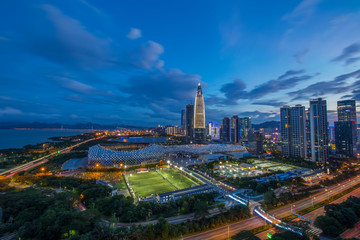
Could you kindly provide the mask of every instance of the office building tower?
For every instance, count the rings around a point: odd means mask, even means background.
[[[282,150],[282,154],[288,156],[306,158],[307,154],[306,128],[306,119],[305,106],[297,105],[294,107],[285,106],[280,109],[281,127],[281,137],[282,141],[281,144]]]
[[[224,117],[226,118],[223,118],[222,123],[222,140],[224,141],[228,141],[226,142],[230,141],[230,119],[228,117]]]
[[[208,125],[209,132],[209,136],[210,136],[212,140],[219,140],[220,138],[220,126],[219,122],[213,121],[214,122],[210,122]]]
[[[248,133],[247,140],[248,138],[248,148],[250,152],[255,154],[260,155],[264,153],[264,141],[265,135],[263,132],[250,130]]]
[[[356,104],[355,100],[341,100],[343,101],[338,101],[337,103],[338,121],[350,121],[357,122],[356,117]]]
[[[181,110],[181,127],[184,128],[185,126],[185,110],[183,110],[185,109]]]
[[[310,119],[311,141],[311,151],[312,161],[315,161],[325,165],[328,159],[328,130],[327,109],[327,105],[326,101],[321,98],[317,98],[319,99],[314,99],[310,101]]]
[[[189,143],[193,141],[194,131],[194,105],[190,104],[189,103],[186,107],[185,120],[186,118],[185,125],[185,130],[186,138],[186,142]]]
[[[341,157],[345,157],[352,158],[356,157],[357,149],[356,151],[357,131],[357,127],[355,122],[353,121],[338,121],[334,123],[335,125],[335,136],[336,154]]]
[[[240,138],[242,139],[246,139],[248,135],[248,133],[251,128],[251,118],[249,117],[245,117],[243,118],[239,118],[240,130]]]
[[[343,100],[337,102],[338,122],[335,122],[335,138],[336,154],[341,157],[356,157],[357,151],[357,134],[356,111],[356,104],[355,100]]]
[[[205,107],[203,95],[200,83],[199,82],[195,98],[195,102],[194,119],[194,132],[195,140],[196,142],[200,142],[204,141],[206,136],[205,119]]]
[[[237,115],[235,115],[231,117],[230,124],[230,141],[235,144],[236,143],[238,143],[240,139],[240,132],[239,119]]]

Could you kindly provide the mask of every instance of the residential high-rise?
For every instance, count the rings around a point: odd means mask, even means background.
[[[240,138],[243,139],[247,138],[249,130],[251,129],[251,118],[249,117],[245,117],[243,118],[239,118],[240,130]]]
[[[194,134],[194,105],[190,104],[188,104],[187,106],[186,104],[185,122],[185,126],[186,142],[188,143],[192,142]]]
[[[310,101],[310,118],[311,140],[311,149],[312,161],[315,161],[325,165],[328,159],[328,130],[327,109],[327,105],[326,101],[321,98],[317,98],[319,99],[314,99]]]
[[[199,82],[198,86],[195,99],[194,121],[194,127],[195,141],[199,142],[204,141],[206,136],[205,119],[205,107],[203,95],[200,83]]]
[[[224,117],[226,118],[223,118],[222,123],[222,136],[221,136],[223,141],[228,141],[226,142],[230,141],[230,119],[228,117]]]
[[[356,117],[356,104],[355,100],[342,100],[337,102],[338,121],[350,121],[357,122]]]
[[[311,136],[310,119],[310,110],[308,107],[305,111],[306,119],[306,133],[307,149],[307,154],[308,156],[311,151]]]
[[[356,104],[355,100],[343,100],[337,102],[338,122],[335,122],[335,138],[336,154],[342,157],[355,157],[357,152],[356,150],[357,134],[356,111]]]
[[[283,155],[296,157],[300,157],[305,158],[307,155],[307,150],[306,127],[306,119],[305,106],[297,105],[294,107],[285,106],[280,109],[281,121],[281,134],[282,142],[281,146]]]
[[[281,143],[281,147],[282,155],[289,156],[290,156],[290,146],[291,142],[290,137],[290,107],[288,106],[284,106],[280,108],[280,127]]]
[[[231,117],[230,124],[230,141],[233,143],[238,143],[240,138],[240,132],[239,119],[237,115],[235,115]]]

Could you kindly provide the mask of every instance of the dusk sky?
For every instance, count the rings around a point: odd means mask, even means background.
[[[153,126],[159,124],[180,124],[180,111],[189,103],[194,101],[197,84],[202,83],[206,109],[206,121],[221,121],[222,117],[235,115],[252,117],[254,123],[279,119],[279,106],[301,104],[308,107],[310,98],[323,97],[328,101],[329,122],[336,120],[336,100],[354,98],[360,101],[360,0],[355,0],[209,1],[106,1],[84,0],[58,1],[22,1],[4,0],[0,12],[0,121],[32,121],[74,123],[90,121],[103,124],[126,124],[138,126]]]

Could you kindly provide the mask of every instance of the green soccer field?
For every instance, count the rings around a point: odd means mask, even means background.
[[[180,174],[182,173],[173,169],[168,169],[166,170],[160,170],[160,173],[163,175],[173,184],[179,189],[190,188],[190,187],[198,185],[198,184],[184,175]]]
[[[149,195],[153,194],[157,195],[156,194],[173,191],[178,189],[182,189],[191,187],[197,185],[197,184],[185,176],[181,177],[180,173],[172,169],[162,170],[160,171],[163,176],[158,173],[154,171],[153,172],[139,173],[133,173],[131,177],[130,174],[127,174],[127,178],[129,181],[131,186],[135,192],[136,197],[139,193],[143,197],[151,196]],[[164,175],[166,179],[163,178]]]
[[[135,173],[131,175],[133,176],[127,175],[127,177],[131,186],[135,192],[136,198],[140,193],[142,197],[150,196],[152,194],[157,194],[176,190],[176,188],[170,183],[161,176],[161,175],[154,171],[155,172],[139,173]]]

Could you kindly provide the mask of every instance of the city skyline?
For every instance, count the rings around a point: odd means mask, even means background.
[[[262,1],[250,3],[226,2],[183,2],[179,4],[160,1],[158,7],[143,0],[125,4],[82,0],[71,2],[55,1],[50,4],[39,0],[20,4],[6,1],[1,11],[0,40],[0,62],[3,67],[0,76],[0,117],[2,121],[17,121],[21,120],[71,123],[88,122],[150,126],[173,124],[180,125],[180,111],[193,100],[197,84],[201,83],[204,91],[206,122],[219,121],[226,116],[251,117],[254,123],[276,120],[280,120],[279,106],[300,104],[306,107],[311,99],[321,97],[327,100],[330,126],[337,119],[336,102],[343,99],[359,100],[360,54],[359,12],[360,4],[356,1],[347,1],[340,4],[335,1],[305,0],[301,1],[280,1],[275,9],[272,2]]]

